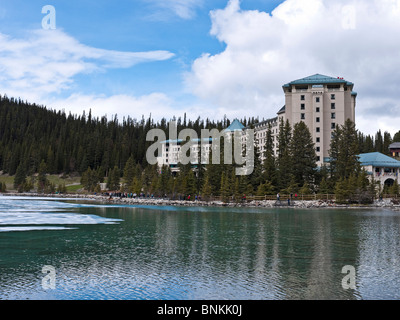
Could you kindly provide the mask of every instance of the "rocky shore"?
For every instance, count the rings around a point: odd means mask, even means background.
[[[367,205],[347,205],[337,204],[333,201],[316,200],[308,201],[299,201],[301,200],[292,201],[289,206],[288,201],[283,201],[279,202],[275,201],[251,201],[236,203],[225,203],[221,201],[212,201],[208,202],[204,201],[193,201],[175,200],[156,198],[129,198],[111,197],[103,195],[75,194],[48,194],[26,193],[22,194],[16,193],[8,193],[4,194],[0,194],[0,196],[25,197],[59,198],[72,199],[78,199],[94,201],[109,204],[134,205],[141,206],[171,206],[194,207],[230,207],[269,208],[296,208],[300,209],[323,208],[388,208],[396,211],[400,211],[400,206],[397,201],[390,199],[376,200],[373,204]]]

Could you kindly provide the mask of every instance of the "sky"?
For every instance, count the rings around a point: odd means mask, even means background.
[[[197,117],[219,120],[226,116],[230,119],[248,117],[273,118],[285,102],[282,85],[291,81],[318,73],[334,77],[341,77],[354,83],[357,94],[356,123],[358,129],[365,134],[374,134],[379,130],[396,133],[400,128],[400,0],[158,0],[121,0],[117,1],[93,0],[23,0],[0,0],[0,94],[79,115],[90,110],[94,116],[142,118],[151,116],[155,119],[181,117],[185,114],[194,121]],[[51,5],[55,11],[42,10],[45,5]]]

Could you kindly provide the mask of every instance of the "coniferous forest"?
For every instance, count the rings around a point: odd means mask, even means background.
[[[270,130],[265,140],[264,153],[265,159],[262,163],[259,158],[259,148],[255,148],[255,161],[253,173],[249,176],[235,176],[235,165],[217,165],[199,166],[194,172],[190,165],[181,165],[179,174],[175,175],[166,167],[161,170],[156,166],[149,165],[146,160],[146,150],[154,142],[146,142],[146,136],[150,129],[162,129],[168,136],[168,122],[176,119],[178,132],[184,128],[194,129],[200,137],[202,129],[217,129],[221,131],[230,125],[230,120],[225,118],[218,121],[199,118],[195,120],[180,117],[155,121],[150,117],[118,119],[117,115],[110,119],[93,117],[91,113],[79,115],[51,110],[45,107],[4,96],[0,98],[0,172],[4,175],[14,176],[14,188],[19,191],[66,192],[65,185],[53,185],[47,179],[47,175],[79,176],[82,185],[88,192],[100,192],[99,183],[106,183],[110,190],[158,196],[181,197],[200,195],[204,198],[218,196],[224,199],[233,198],[239,199],[244,195],[272,195],[278,193],[323,194],[334,193],[339,200],[360,202],[373,197],[383,189],[367,179],[367,173],[363,172],[357,160],[356,154],[378,151],[388,155],[388,146],[393,142],[400,142],[400,131],[393,137],[387,132],[378,131],[375,136],[364,135],[356,130],[355,125],[349,121],[342,127],[337,127],[332,140],[331,153],[332,162],[329,167],[317,168],[315,147],[308,129],[301,121],[292,128],[288,123],[280,122],[278,155],[274,156],[272,134]],[[258,118],[238,119],[246,126],[252,126],[259,122]],[[394,185],[389,191],[398,194],[398,186]],[[5,191],[5,184],[0,182],[0,192]]]

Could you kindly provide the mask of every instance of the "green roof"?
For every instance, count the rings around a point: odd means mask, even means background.
[[[371,165],[374,167],[379,167],[396,168],[400,168],[400,161],[398,161],[390,157],[378,152],[373,153],[359,154],[359,160],[362,166],[367,166]]]
[[[353,86],[353,83],[347,81],[342,78],[337,77],[337,78],[327,76],[319,74],[316,74],[311,76],[296,80],[284,85],[283,87],[289,87],[292,85],[313,85],[334,84],[345,84],[349,86]]]
[[[245,128],[241,122],[237,119],[235,119],[227,129],[224,130],[227,131],[232,131],[230,132],[237,131],[241,131]]]

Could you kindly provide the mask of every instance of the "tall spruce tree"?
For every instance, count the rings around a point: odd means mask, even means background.
[[[274,151],[274,147],[271,124],[269,124],[268,130],[266,136],[264,150],[264,164],[263,162],[264,170],[264,181],[270,182],[272,187],[276,185],[277,181],[276,163]]]
[[[312,136],[307,126],[304,122],[300,122],[294,125],[292,141],[290,143],[290,152],[292,159],[292,173],[294,177],[296,183],[301,186],[305,184],[310,185],[308,186],[314,185],[317,165],[316,161],[317,157],[315,150],[315,145],[313,141]]]
[[[22,163],[20,163],[16,171],[16,173],[14,179],[14,188],[20,190],[22,186],[26,183],[26,173],[24,167]]]
[[[278,190],[282,190],[287,188],[290,183],[292,171],[292,158],[290,152],[290,143],[292,136],[292,132],[290,124],[288,120],[285,123],[281,117],[279,126],[278,145],[277,168],[278,168],[277,177],[277,184]]]
[[[358,175],[361,169],[361,167],[358,156],[359,150],[357,131],[353,122],[348,119],[342,127],[337,126],[333,133],[333,137],[331,141],[330,156],[331,160],[330,164],[331,178],[335,184],[340,178],[348,179],[352,175]]]

